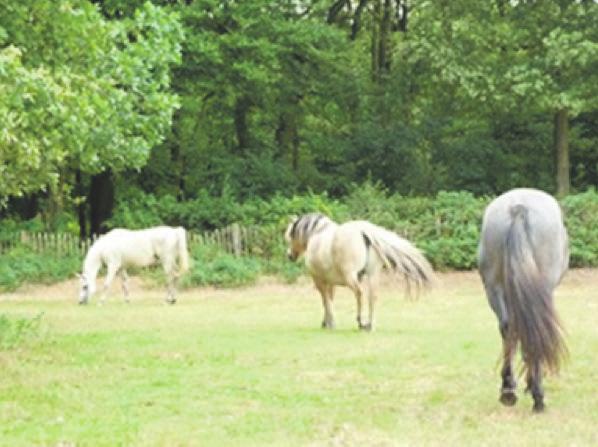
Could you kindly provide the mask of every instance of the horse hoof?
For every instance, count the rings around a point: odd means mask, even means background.
[[[174,305],[176,303],[176,299],[169,299],[171,300],[166,300],[167,304],[172,305]]]
[[[323,329],[330,330],[334,329],[334,324],[332,323],[328,323],[324,321],[323,321],[321,325],[322,330]]]
[[[371,323],[366,323],[368,324],[360,324],[359,329],[363,331],[370,332],[372,331],[372,327]]]
[[[543,402],[535,402],[533,406],[533,413],[537,414],[539,413],[543,413],[545,409],[545,406]]]
[[[516,394],[512,391],[506,391],[501,393],[500,400],[501,403],[506,406],[513,406],[517,403],[517,398]]]
[[[81,305],[87,305],[87,301],[79,301],[78,304]]]

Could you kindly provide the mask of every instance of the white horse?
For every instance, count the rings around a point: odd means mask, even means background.
[[[84,260],[83,271],[80,275],[80,304],[86,304],[96,290],[96,279],[98,272],[102,265],[106,265],[107,270],[101,302],[105,301],[107,292],[114,278],[118,273],[121,278],[124,297],[128,303],[128,276],[125,268],[132,267],[145,267],[160,261],[167,277],[167,303],[175,304],[175,283],[178,276],[188,270],[189,264],[185,229],[181,227],[176,228],[163,226],[140,230],[114,229],[97,239],[90,248]],[[179,265],[176,272],[176,264],[177,256]]]
[[[557,371],[560,361],[566,350],[553,302],[553,291],[568,268],[569,256],[568,239],[560,207],[553,197],[541,191],[532,189],[514,189],[493,200],[486,209],[483,220],[479,253],[479,267],[489,303],[497,317],[503,345],[502,383],[500,401],[505,405],[514,405],[517,399],[515,392],[516,384],[512,368],[512,359],[520,342],[527,376],[527,388],[531,393],[534,400],[533,410],[540,413],[544,408],[542,381],[542,367]]]
[[[360,329],[369,331],[373,329],[374,311],[376,297],[375,290],[377,286],[380,273],[385,269],[405,278],[409,294],[413,284],[418,290],[423,286],[428,286],[433,282],[434,272],[428,261],[415,246],[395,233],[366,221],[351,221],[339,225],[324,215],[315,213],[301,216],[290,223],[286,231],[285,238],[289,246],[287,254],[293,262],[304,252],[306,266],[322,298],[324,313],[322,328],[333,329],[334,323],[332,304],[335,286],[347,286],[354,292],[357,303],[357,322]],[[368,320],[364,320],[362,313],[362,297],[367,293],[369,309]]]

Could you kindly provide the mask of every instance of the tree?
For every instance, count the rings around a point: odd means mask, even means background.
[[[482,3],[470,0],[447,2],[422,2],[411,11],[412,27],[415,31],[414,48],[422,59],[426,59],[438,74],[439,86],[451,85],[457,95],[468,99],[472,107],[489,115],[507,111],[511,113],[547,113],[553,117],[554,147],[556,162],[556,190],[559,195],[567,194],[570,186],[569,174],[568,129],[570,117],[596,109],[598,94],[598,73],[596,69],[598,57],[598,6],[595,2],[583,2],[564,0],[549,0],[538,2],[510,2],[499,0],[493,3]]]
[[[0,5],[0,42],[7,46],[0,54],[0,118],[5,125],[0,140],[0,159],[1,163],[0,197],[16,196],[44,188],[56,189],[64,178],[63,186],[68,189],[76,170],[95,174],[109,168],[118,172],[126,168],[141,168],[147,161],[151,148],[162,140],[171,123],[172,112],[177,106],[177,98],[170,90],[170,67],[179,62],[182,33],[176,15],[147,3],[131,18],[120,20],[105,20],[94,5],[86,1],[27,0],[15,3],[8,0],[1,0]],[[57,194],[66,192],[58,189]]]

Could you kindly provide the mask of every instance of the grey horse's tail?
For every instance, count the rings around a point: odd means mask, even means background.
[[[401,276],[405,279],[407,290],[407,294],[411,295],[412,286],[415,286],[417,293],[420,289],[429,287],[435,283],[435,275],[432,267],[424,255],[412,243],[395,233],[373,224],[369,223],[363,225],[362,232],[365,239],[369,242],[387,270]]]
[[[507,235],[503,261],[505,288],[505,302],[508,318],[508,336],[513,337],[520,342],[526,366],[536,364],[545,366],[551,371],[558,371],[561,361],[566,354],[567,350],[562,334],[562,329],[553,306],[552,292],[543,279],[535,259],[534,250],[530,240],[530,228],[527,208],[522,205],[514,205],[510,211],[512,221]]]

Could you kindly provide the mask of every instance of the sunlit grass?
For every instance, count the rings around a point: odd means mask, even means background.
[[[376,331],[370,334],[356,331],[353,298],[345,290],[336,297],[337,330],[329,333],[318,328],[321,320],[320,300],[307,282],[297,286],[266,285],[229,291],[187,291],[172,308],[161,303],[162,291],[134,292],[130,306],[115,297],[104,306],[78,307],[72,296],[47,299],[21,297],[0,301],[0,312],[13,319],[43,314],[39,336],[0,353],[0,445],[9,445],[172,446],[185,445],[598,445],[598,294],[598,273],[574,272],[558,291],[557,305],[567,330],[571,357],[560,376],[546,379],[547,413],[532,415],[530,397],[520,392],[518,406],[508,409],[498,404],[498,374],[499,334],[475,274],[446,275],[436,291],[415,302],[403,300],[401,293],[385,287],[380,299]]]

